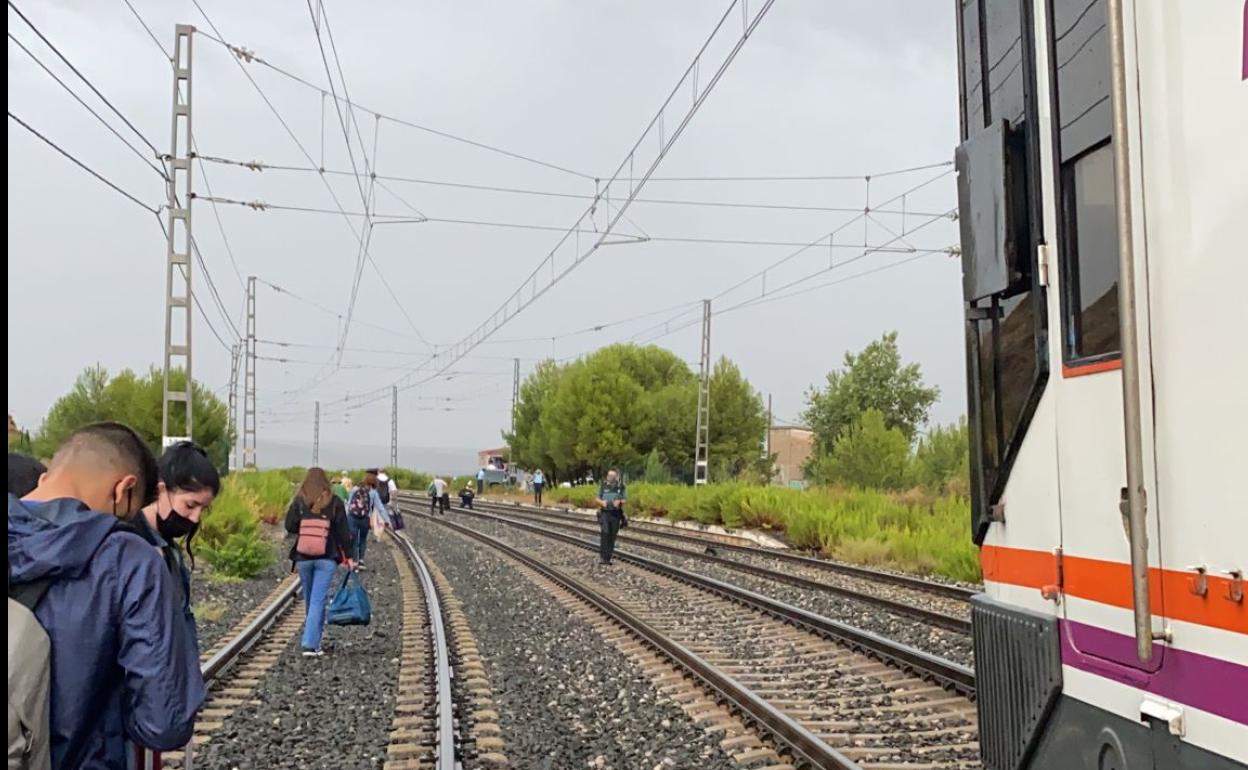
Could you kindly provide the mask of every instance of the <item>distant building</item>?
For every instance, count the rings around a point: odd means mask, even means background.
[[[507,466],[507,459],[509,455],[509,448],[506,447],[483,450],[478,451],[478,467],[482,468],[486,468],[492,465],[498,470],[504,470]]]
[[[803,469],[804,465],[814,451],[814,434],[810,429],[799,426],[774,426],[769,430],[768,445],[770,453],[776,456],[774,483],[783,486],[797,486],[804,487],[806,483]]]

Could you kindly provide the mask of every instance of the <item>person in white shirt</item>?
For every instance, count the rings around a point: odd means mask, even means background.
[[[440,477],[435,477],[430,485],[429,490],[431,497],[431,513],[436,513],[439,506],[444,515],[449,509],[449,485],[445,480]]]

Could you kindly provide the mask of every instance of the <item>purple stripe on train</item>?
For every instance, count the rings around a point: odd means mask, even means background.
[[[1061,620],[1061,655],[1063,664],[1136,687],[1149,693],[1217,715],[1248,726],[1248,666],[1184,650],[1154,645],[1154,659],[1163,656],[1161,668],[1152,674],[1112,661],[1117,660],[1133,660],[1135,656],[1135,638],[1098,627],[1066,620]]]

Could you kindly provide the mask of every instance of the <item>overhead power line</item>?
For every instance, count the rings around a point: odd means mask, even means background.
[[[125,137],[110,123],[106,120],[93,108],[84,101],[80,96],[9,31],[8,37],[14,43],[48,75],[56,82],[120,141],[124,144],[146,165],[163,178],[168,179],[165,171],[153,163],[151,159],[135,146],[130,140]]]
[[[14,121],[83,170],[113,190],[149,213],[159,217],[159,210],[145,204],[135,196],[127,192],[116,184],[91,168],[42,134],[13,113],[12,111],[8,111],[8,117]]]
[[[449,132],[433,128],[388,114],[341,97],[334,97],[345,105],[365,111],[389,122],[507,157],[579,177],[591,181],[595,179],[594,175],[575,170],[561,165],[471,139]],[[199,30],[199,34],[223,46],[241,61],[259,64],[270,70],[321,94],[326,94],[323,87],[270,62],[249,49],[227,42],[214,27],[215,36]]]
[[[489,317],[448,350],[436,366],[441,366],[431,375],[420,379],[414,372],[396,381],[393,386],[405,390],[428,381],[455,364],[549,290],[604,245],[608,245],[618,223],[700,108],[758,25],[772,7],[774,0],[764,0],[751,12],[744,0],[732,0],[688,66],[630,150],[625,154],[613,174],[599,186],[594,201],[566,231],[552,250],[543,258],[529,275]],[[608,213],[606,224],[586,246],[581,245],[581,235],[587,224],[598,230],[594,216],[600,203]],[[726,40],[719,40],[721,32],[740,9],[741,30]],[[712,75],[703,80],[703,57],[718,40],[716,51],[724,53],[711,60]],[[382,388],[359,397],[358,403],[368,403],[385,398],[390,389]],[[687,105],[682,107],[675,100],[686,94],[690,95]],[[669,107],[675,124],[668,127]],[[642,172],[639,177],[636,172],[639,162]]]
[[[88,78],[64,56],[61,52],[17,7],[13,2],[9,0],[8,5],[22,20],[61,60],[76,75],[136,134],[152,151],[154,156],[158,158],[162,155],[156,148],[113,104],[109,99],[102,94]]]
[[[222,44],[232,53],[236,64],[309,163],[315,165],[316,162],[264,90],[246,68],[244,61],[259,61],[258,57],[242,48],[226,44],[219,29],[206,13],[198,0],[192,0],[198,11],[213,30],[215,37],[201,30],[197,30],[198,34]],[[360,234],[350,220],[332,187],[322,175],[321,180],[336,207],[342,214],[352,234],[360,245],[367,261],[371,265],[384,285],[388,285],[384,275],[369,251],[365,236]],[[418,339],[424,341],[423,336],[400,301],[391,293],[392,298]],[[311,86],[320,92],[325,93],[319,86]]]
[[[862,213],[862,207],[823,206],[788,203],[774,204],[755,202],[720,201],[636,197],[633,204],[745,209],[827,213]],[[383,181],[494,193],[588,201],[596,200],[595,195],[430,179],[416,177],[376,174],[379,187]],[[269,170],[304,173],[320,173],[339,176],[350,176],[354,172],[305,166],[269,164],[254,160],[246,161],[200,155],[199,160],[244,168],[259,172]],[[877,214],[927,216],[928,212],[876,207],[872,211]],[[868,175],[874,178],[885,177],[899,172],[885,172]],[[948,164],[942,163],[915,168],[934,168]],[[864,178],[863,174],[852,178],[860,183]]]

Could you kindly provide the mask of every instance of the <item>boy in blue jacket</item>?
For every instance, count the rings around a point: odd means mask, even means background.
[[[21,499],[8,495],[8,554],[11,585],[48,581],[46,591],[33,610],[51,643],[49,740],[53,768],[120,769],[127,767],[126,740],[160,751],[176,750],[191,740],[195,714],[206,698],[196,647],[177,603],[178,590],[159,552],[123,522],[156,497],[157,471],[155,460],[140,436],[119,423],[98,423],[76,431],[57,452],[35,490]]]

